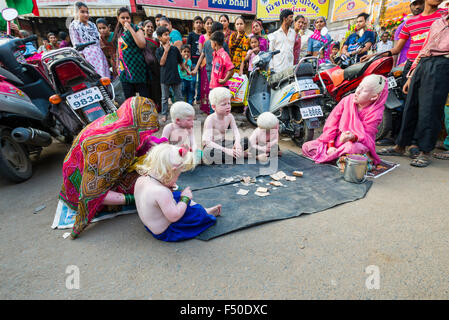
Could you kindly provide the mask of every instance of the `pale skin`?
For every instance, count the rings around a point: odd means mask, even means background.
[[[161,137],[165,137],[172,143],[181,146],[187,146],[194,152],[197,148],[194,136],[193,131],[194,116],[189,116],[182,119],[177,118],[174,122],[169,124],[164,127]]]
[[[379,98],[379,94],[374,92],[372,88],[362,81],[362,83],[358,86],[354,95],[354,101],[359,111],[373,103]],[[350,131],[346,131],[341,134],[339,138],[340,145],[355,139],[355,135]],[[331,147],[327,150],[327,154],[329,155],[337,151],[337,148]]]
[[[179,169],[173,180],[167,184],[163,184],[150,176],[142,176],[137,179],[135,186],[135,195],[137,211],[142,222],[155,234],[161,234],[173,223],[181,219],[185,213],[188,205],[180,200],[177,204],[173,197],[172,188],[175,184],[181,172]],[[219,216],[221,212],[221,204],[205,209],[207,213],[215,216]],[[193,195],[189,186],[182,191],[181,196],[186,196],[192,199]],[[196,205],[193,201],[189,205]]]
[[[242,158],[243,152],[240,142],[240,134],[234,118],[230,112],[231,108],[230,98],[225,98],[216,105],[212,105],[212,107],[215,112],[207,117],[204,124],[203,143],[204,147],[209,147],[219,150],[235,158]],[[215,142],[213,141],[224,141],[226,131],[229,127],[231,128],[235,141],[234,145],[232,149],[223,147]]]
[[[270,156],[270,152],[271,148],[278,145],[279,133],[279,124],[275,128],[271,129],[266,129],[256,128],[250,136],[249,139],[249,143],[251,147],[257,150],[257,160],[266,160]]]

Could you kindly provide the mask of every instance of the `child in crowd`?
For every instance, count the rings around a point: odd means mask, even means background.
[[[249,156],[255,157],[259,160],[264,162],[267,161],[270,156],[275,156],[278,154],[280,155],[278,142],[279,136],[279,120],[273,113],[269,112],[265,112],[258,116],[257,123],[258,126],[251,135],[249,139]]]
[[[170,94],[170,88],[172,88],[174,95],[174,102],[182,100],[182,81],[178,69],[178,65],[181,65],[181,69],[185,69],[180,51],[175,47],[170,44],[170,32],[167,27],[161,26],[156,30],[161,46],[156,51],[156,57],[161,65],[160,74],[162,99],[161,121],[166,123],[168,112],[168,101]]]
[[[192,66],[190,46],[187,44],[181,45],[181,54],[183,58],[183,62],[184,68],[179,65],[178,66],[179,73],[182,80],[182,91],[184,99],[187,103],[192,105],[194,101],[195,91],[195,77],[191,75]]]
[[[212,108],[215,112],[207,117],[204,124],[203,137],[203,162],[207,164],[229,162],[232,158],[237,159],[243,157],[243,150],[240,141],[240,134],[233,115],[230,113],[231,109],[231,105],[230,100],[232,95],[229,89],[222,87],[217,87],[212,90],[209,95],[209,100],[211,104]],[[231,128],[233,135],[233,139],[226,139],[226,131]]]
[[[222,31],[217,31],[212,34],[211,39],[211,45],[214,51],[213,54],[212,67],[211,80],[209,85],[211,89],[224,86],[227,82],[232,76],[234,72],[234,65],[232,62],[230,57],[223,47],[224,41],[224,35]]]
[[[181,172],[193,169],[193,155],[185,149],[168,144],[159,144],[151,149],[142,165],[136,167],[141,176],[136,181],[134,193],[137,211],[139,216],[145,227],[156,239],[169,242],[181,241],[193,238],[216,223],[216,218],[221,212],[221,204],[207,209],[192,201],[192,192],[189,186],[182,191],[172,191]]]
[[[199,39],[202,34],[203,28],[203,20],[200,16],[196,16],[193,21],[193,30],[188,34],[187,44],[190,45],[191,51],[192,71],[196,66],[200,57],[201,53],[199,46]],[[201,89],[200,83],[201,79],[200,78],[200,72],[195,77],[195,84],[198,84],[197,94],[196,95],[196,100],[199,104],[200,98],[200,87]]]
[[[175,144],[179,146],[188,146],[191,152],[195,152],[196,148],[195,137],[194,139],[193,128],[195,112],[194,108],[189,104],[185,102],[176,102],[171,106],[170,110],[170,114],[172,121],[172,123],[166,125],[163,130],[161,137],[167,138],[171,144]]]
[[[330,57],[330,61],[334,64],[338,64],[341,60],[340,53],[339,55],[340,47],[339,43],[337,43],[332,46]]]
[[[250,39],[250,45],[251,49],[249,50],[248,51],[244,60],[244,63],[241,64],[240,69],[239,76],[243,75],[245,63],[248,63],[248,72],[250,72],[253,70],[253,66],[252,62],[254,58],[260,51],[260,37],[258,36],[252,36]]]

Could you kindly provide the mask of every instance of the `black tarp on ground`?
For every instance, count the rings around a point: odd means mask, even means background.
[[[282,180],[281,182],[288,187],[280,187],[266,186],[272,179],[267,175],[261,175],[260,168],[268,168],[259,164],[200,166],[193,171],[182,175],[177,184],[184,187],[189,186],[195,191],[193,200],[205,207],[210,207],[222,203],[222,216],[217,218],[217,223],[202,233],[197,238],[203,240],[208,240],[238,230],[266,222],[296,217],[304,213],[312,213],[319,212],[343,203],[364,198],[373,181],[368,181],[362,184],[354,184],[345,181],[337,168],[328,165],[316,164],[312,161],[287,150],[278,160],[278,167],[272,172],[283,171],[290,176],[294,170],[304,171],[304,176],[293,182]],[[239,178],[244,176],[258,177],[256,184],[245,186],[238,182]],[[254,194],[258,186],[270,188],[270,195],[266,197],[260,197]],[[236,194],[239,189],[246,189],[250,192],[245,196]],[[235,181],[230,181],[231,176]]]

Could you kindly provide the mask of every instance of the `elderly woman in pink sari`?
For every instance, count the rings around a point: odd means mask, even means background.
[[[304,155],[312,159],[317,163],[323,163],[333,161],[346,154],[367,154],[373,161],[376,166],[381,161],[376,153],[375,146],[375,139],[378,125],[382,120],[384,107],[388,94],[388,85],[385,77],[378,75],[370,75],[364,78],[354,94],[350,94],[341,100],[331,113],[326,121],[322,134],[318,139],[304,143],[302,150]]]

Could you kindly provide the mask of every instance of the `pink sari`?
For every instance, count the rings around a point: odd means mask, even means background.
[[[332,161],[346,154],[362,154],[369,153],[375,165],[381,162],[376,152],[375,145],[375,138],[378,126],[382,120],[384,107],[388,94],[388,87],[387,82],[377,101],[359,111],[354,101],[354,94],[349,95],[341,100],[331,113],[326,121],[322,134],[318,139],[304,143],[302,150],[304,155],[311,158],[317,163],[323,163]],[[341,144],[339,140],[341,132],[349,131],[357,136],[358,140],[355,142],[349,141]],[[336,152],[329,155],[327,154],[328,146],[328,142],[335,141]]]

